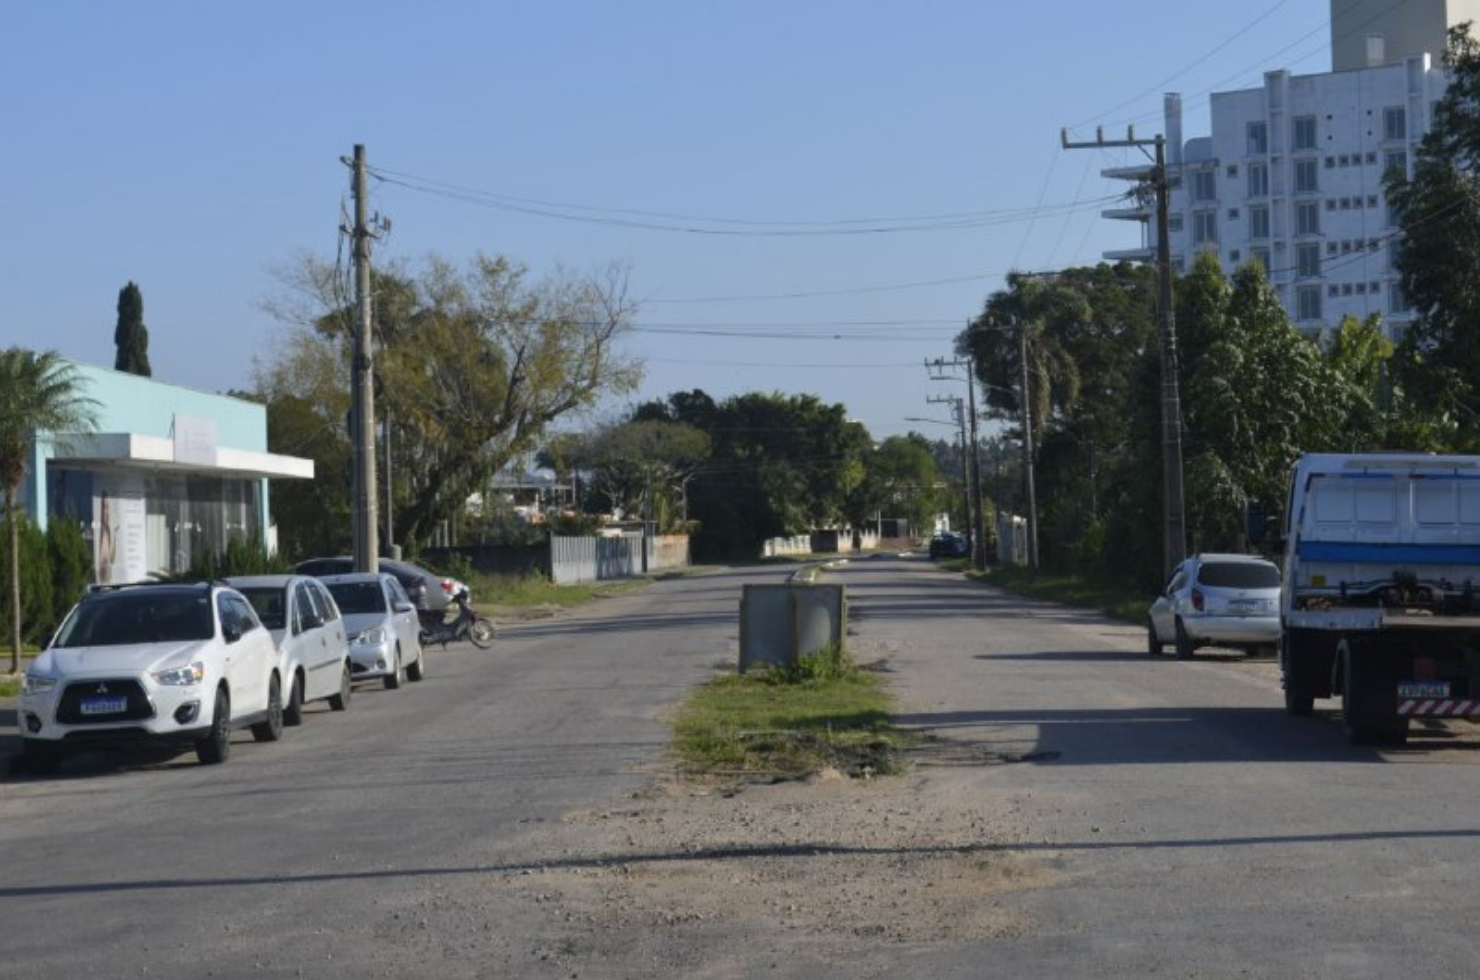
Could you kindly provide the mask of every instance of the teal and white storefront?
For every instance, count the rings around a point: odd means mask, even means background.
[[[58,439],[39,438],[34,446],[22,499],[34,522],[43,529],[52,520],[77,520],[93,550],[93,582],[127,582],[183,572],[208,551],[220,554],[232,537],[261,540],[274,548],[276,536],[269,509],[269,479],[312,479],[313,460],[268,453],[266,411],[263,405],[227,396],[200,392],[125,373],[69,361],[81,379],[83,392],[97,403],[95,432]]]

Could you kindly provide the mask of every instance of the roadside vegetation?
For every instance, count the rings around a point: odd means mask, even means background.
[[[698,779],[781,781],[801,778],[829,768],[857,777],[894,772],[899,768],[898,751],[912,740],[891,725],[892,698],[877,675],[857,667],[845,651],[830,648],[815,655],[802,657],[794,667],[762,670],[716,678],[688,696],[673,724],[675,735],[674,749],[683,774]]]
[[[1015,594],[1077,607],[1094,609],[1116,619],[1135,624],[1144,623],[1154,596],[1145,591],[1118,585],[1109,585],[1074,573],[1033,571],[1021,566],[996,566],[983,573],[968,571],[970,577],[997,586]]]

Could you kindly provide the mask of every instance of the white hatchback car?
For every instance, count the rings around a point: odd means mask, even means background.
[[[1192,556],[1176,567],[1166,587],[1150,608],[1148,627],[1148,653],[1159,655],[1166,644],[1173,644],[1178,658],[1190,658],[1198,646],[1230,646],[1242,648],[1250,655],[1259,651],[1275,652],[1280,638],[1279,606],[1281,579],[1278,567],[1266,559],[1248,555],[1207,553]]]
[[[187,585],[145,584],[99,588],[89,593],[72,609],[47,647],[32,661],[24,677],[18,718],[25,763],[34,773],[54,772],[68,754],[96,747],[111,747],[143,742],[193,746],[201,763],[220,763],[228,757],[232,730],[249,726],[258,741],[277,741],[283,729],[282,681],[277,648],[244,596],[220,583]]]
[[[248,599],[280,650],[280,675],[287,679],[288,695],[284,707],[284,722],[291,727],[302,723],[304,704],[325,699],[332,710],[343,711],[349,706],[352,689],[346,629],[337,604],[322,583],[308,576],[286,574],[237,577],[225,580]]]
[[[342,612],[350,644],[350,663],[354,680],[381,677],[387,689],[399,688],[404,678],[419,682],[425,675],[424,656],[416,607],[393,575],[381,572],[332,575],[321,578]]]

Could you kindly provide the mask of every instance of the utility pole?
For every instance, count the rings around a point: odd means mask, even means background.
[[[935,371],[929,376],[934,380],[962,380],[953,374],[945,373],[947,369],[965,368],[968,393],[968,413],[971,448],[971,466],[973,541],[973,567],[978,571],[985,571],[986,565],[984,518],[981,502],[981,479],[975,391],[976,381],[973,359],[969,357],[964,360],[958,359],[947,361],[941,358],[926,362],[927,371]]]
[[[1064,149],[1134,147],[1154,146],[1154,162],[1149,176],[1156,198],[1157,253],[1156,258],[1159,280],[1158,319],[1160,346],[1162,453],[1163,467],[1164,573],[1168,575],[1186,557],[1186,537],[1181,436],[1182,422],[1178,377],[1179,370],[1174,321],[1169,235],[1169,201],[1171,177],[1166,164],[1165,136],[1161,134],[1149,139],[1136,138],[1133,127],[1129,127],[1124,140],[1106,140],[1098,127],[1095,141],[1070,142],[1067,129],[1060,131]]]
[[[971,488],[971,472],[969,463],[965,409],[961,397],[952,395],[940,397],[927,396],[927,404],[950,404],[959,429],[959,441],[962,475],[962,485],[964,501],[964,519],[970,527],[974,524],[973,498]]]
[[[370,241],[373,236],[367,222],[365,147],[356,143],[352,161],[342,161],[352,167],[352,192],[354,200],[354,225],[351,233],[355,268],[356,310],[351,373],[353,462],[354,466],[353,534],[355,569],[361,572],[378,571],[379,545],[378,539],[371,284],[370,279]]]
[[[1028,353],[1026,324],[1020,322],[1015,324],[1018,333],[1020,368],[1020,393],[1023,434],[1023,463],[1026,510],[1027,563],[1030,570],[1036,571],[1039,565],[1035,479],[1035,454],[1032,411],[1030,398]]]

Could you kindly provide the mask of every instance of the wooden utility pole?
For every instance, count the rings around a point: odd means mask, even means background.
[[[352,188],[354,203],[354,224],[352,235],[356,290],[356,314],[352,360],[352,431],[354,468],[353,533],[355,569],[361,572],[377,572],[379,555],[377,503],[370,243],[372,235],[367,223],[365,147],[358,144],[354,146]]]
[[[946,373],[946,369],[965,368],[968,393],[968,419],[971,444],[971,469],[973,540],[972,555],[973,567],[980,572],[986,569],[985,532],[983,511],[977,414],[975,400],[976,379],[973,358],[946,360],[939,358],[925,363],[932,380],[962,380],[951,373]]]
[[[1169,235],[1169,202],[1171,178],[1166,163],[1165,137],[1159,134],[1149,139],[1136,139],[1133,127],[1129,127],[1124,140],[1106,140],[1098,128],[1094,141],[1070,142],[1066,129],[1060,132],[1064,149],[1132,147],[1154,147],[1154,161],[1148,179],[1155,192],[1156,203],[1157,251],[1156,259],[1159,281],[1158,319],[1160,347],[1162,455],[1163,465],[1164,572],[1167,576],[1186,557],[1186,537],[1181,436],[1182,422],[1178,378],[1179,370],[1174,320]]]

